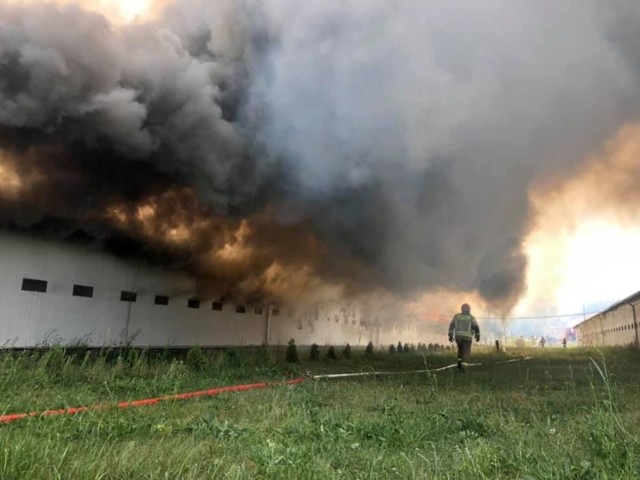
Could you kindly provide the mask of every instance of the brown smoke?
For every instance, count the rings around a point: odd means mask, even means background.
[[[596,153],[589,156],[582,168],[573,171],[569,179],[550,180],[534,189],[531,196],[532,202],[543,223],[554,228],[572,228],[583,218],[604,217],[623,224],[636,224],[640,218],[640,125],[630,124],[624,126]]]

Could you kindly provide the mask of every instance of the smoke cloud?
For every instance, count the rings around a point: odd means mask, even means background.
[[[523,290],[526,261],[521,244],[533,216],[528,194],[532,186],[569,176],[624,125],[638,119],[640,100],[639,21],[632,2],[585,0],[550,4],[491,0],[466,5],[442,1],[293,2],[288,0],[185,0],[162,4],[150,18],[120,25],[80,6],[32,3],[0,5],[0,212],[6,224],[42,229],[47,222],[65,226],[65,236],[77,237],[80,230],[104,245],[187,267],[219,281],[228,290],[275,293],[293,287],[302,292],[323,281],[342,285],[346,291],[384,289],[401,295],[442,288],[478,293],[494,310],[508,311]]]

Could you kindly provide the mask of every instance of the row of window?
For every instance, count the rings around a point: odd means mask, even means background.
[[[618,332],[633,329],[633,324],[629,324],[627,325],[626,325],[615,327],[610,328],[603,331],[605,333]]]
[[[48,282],[43,280],[27,278],[23,278],[22,285],[22,290],[27,291],[45,293],[47,292]],[[74,284],[72,291],[72,296],[91,298],[94,296],[94,286],[80,285]],[[123,290],[120,294],[120,301],[125,302],[137,302],[137,292]],[[154,302],[155,305],[168,306],[170,298],[166,295],[155,295]],[[200,299],[194,298],[187,299],[187,307],[193,309],[199,309],[201,305]],[[212,304],[212,311],[223,311],[223,303],[215,300]],[[235,312],[243,314],[247,312],[246,305],[238,305]],[[257,315],[262,315],[264,311],[263,306],[256,306],[253,313]],[[272,314],[276,316],[279,315],[279,309],[273,307]]]

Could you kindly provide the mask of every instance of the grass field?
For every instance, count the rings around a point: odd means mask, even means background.
[[[123,410],[92,411],[72,416],[36,417],[0,426],[0,479],[201,479],[216,478],[351,479],[422,478],[449,479],[613,479],[640,478],[640,352],[630,349],[577,349],[513,350],[505,355],[475,349],[473,361],[484,363],[463,373],[450,369],[439,373],[310,381],[295,386],[279,387]],[[0,414],[137,399],[219,386],[267,380],[277,381],[302,373],[418,369],[451,364],[454,352],[377,354],[373,359],[356,350],[350,359],[308,361],[308,352],[302,352],[300,365],[285,364],[283,351],[237,350],[207,354],[206,360],[190,357],[188,361],[162,355],[154,357],[134,351],[119,356],[83,353],[67,355],[57,347],[42,355],[31,353],[0,356]],[[531,360],[500,365],[490,364],[524,354],[534,356]]]

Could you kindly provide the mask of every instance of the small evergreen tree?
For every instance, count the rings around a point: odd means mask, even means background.
[[[293,338],[289,340],[288,345],[286,350],[286,354],[285,358],[286,362],[291,363],[297,363],[299,362],[299,358],[296,343],[295,345],[295,340]]]
[[[337,358],[334,346],[332,345],[330,345],[328,350],[327,353],[327,358],[332,360],[336,360]]]
[[[399,341],[397,345],[397,349],[396,347],[398,353],[403,353],[403,346],[401,342]]]
[[[351,348],[349,343],[347,343],[343,351],[343,355],[345,359],[350,359],[351,357]]]
[[[391,345],[389,345],[388,351],[391,355],[392,354],[396,353],[396,348],[392,343]]]
[[[406,343],[405,343],[403,348],[403,352],[405,353],[409,353],[410,349],[408,344]]]
[[[318,361],[320,358],[320,353],[318,345],[314,343],[311,347],[310,354],[310,360],[314,361]]]
[[[370,341],[367,345],[365,351],[365,356],[369,357],[373,357],[374,355],[374,347],[372,342]]]

